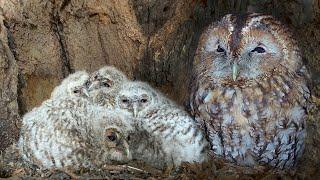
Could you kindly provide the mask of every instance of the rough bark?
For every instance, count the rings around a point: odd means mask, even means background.
[[[0,152],[6,147],[15,141],[18,135],[19,129],[19,119],[17,97],[17,86],[18,82],[17,78],[18,70],[16,62],[14,57],[8,45],[9,45],[11,40],[10,36],[7,32],[7,28],[4,21],[5,17],[3,13],[10,14],[9,5],[7,4],[0,4],[0,5],[8,7],[6,10],[0,9],[0,83],[0,130]]]

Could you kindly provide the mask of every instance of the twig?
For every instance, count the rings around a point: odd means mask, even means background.
[[[145,173],[150,174],[150,173],[144,170],[134,167],[126,165],[106,165],[108,166],[104,166],[105,171],[106,170],[107,170],[111,171],[109,170],[123,171],[127,170],[128,171],[136,171]]]
[[[141,169],[130,166],[126,165],[122,165],[125,167],[129,169],[131,169],[141,172],[145,173],[150,174],[150,173]]]

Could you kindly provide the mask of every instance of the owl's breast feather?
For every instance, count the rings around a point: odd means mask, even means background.
[[[191,100],[194,113],[196,120],[205,126],[214,152],[240,164],[247,163],[246,159],[259,159],[264,162],[270,161],[273,165],[289,166],[293,164],[298,154],[303,148],[304,131],[306,116],[304,109],[305,101],[305,96],[300,89],[305,86],[304,81],[299,81],[299,79],[290,82],[283,77],[275,77],[271,79],[267,79],[253,83],[249,86],[244,87],[215,85],[201,87],[195,92],[194,99]],[[274,154],[281,153],[273,157],[271,152]]]

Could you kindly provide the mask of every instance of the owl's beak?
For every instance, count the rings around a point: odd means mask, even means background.
[[[88,88],[89,91],[93,89],[94,85],[94,81],[93,83],[92,81]]]
[[[82,89],[83,94],[84,94],[88,97],[89,97],[89,93],[87,89],[85,88]]]
[[[239,73],[239,67],[237,63],[235,61],[232,66],[232,78],[234,82],[237,78]]]
[[[136,117],[137,117],[138,113],[138,105],[135,103],[133,103],[133,116]]]
[[[124,140],[123,145],[125,149],[126,157],[127,159],[125,160],[131,160],[132,158],[131,152],[129,148],[129,144],[125,141]]]

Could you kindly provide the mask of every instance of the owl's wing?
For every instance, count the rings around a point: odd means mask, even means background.
[[[298,70],[296,73],[298,81],[297,83],[298,89],[297,89],[299,93],[300,94],[302,95],[298,100],[301,106],[305,108],[307,112],[311,109],[312,109],[314,105],[312,102],[312,98],[310,89],[312,89],[313,84],[311,78],[311,76],[305,65],[302,65]]]

